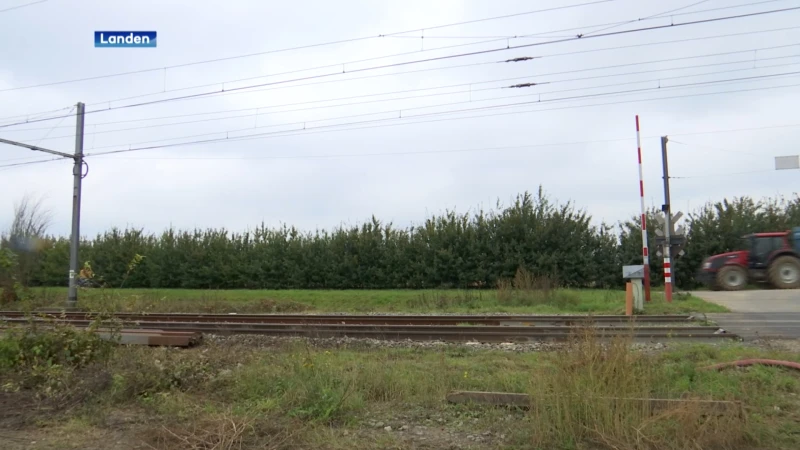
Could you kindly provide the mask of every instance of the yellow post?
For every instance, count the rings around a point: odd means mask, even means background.
[[[626,299],[625,297],[626,302],[625,307],[626,315],[631,316],[633,315],[633,287],[632,282],[627,282],[626,285]]]

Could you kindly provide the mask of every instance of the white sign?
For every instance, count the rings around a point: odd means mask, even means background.
[[[800,169],[800,156],[796,155],[791,156],[783,156],[775,157],[775,170],[781,170]]]
[[[644,279],[644,265],[631,265],[629,266],[623,266],[623,278],[628,279]]]

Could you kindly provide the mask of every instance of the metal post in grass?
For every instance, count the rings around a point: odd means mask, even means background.
[[[70,250],[69,285],[67,307],[72,307],[76,306],[78,297],[77,290],[77,276],[79,269],[80,214],[81,200],[81,188],[82,180],[88,173],[83,172],[84,165],[83,156],[84,126],[84,119],[85,105],[82,103],[78,103],[76,117],[76,134],[73,173],[72,227],[71,227]]]
[[[670,252],[671,242],[671,231],[673,219],[672,218],[670,202],[669,178],[667,151],[667,145],[668,139],[666,135],[661,137],[662,156],[663,174],[665,203],[662,207],[665,217],[665,225],[664,230],[665,234],[664,257],[664,264],[665,298],[667,302],[672,302],[672,296],[673,290],[671,270],[671,256]]]

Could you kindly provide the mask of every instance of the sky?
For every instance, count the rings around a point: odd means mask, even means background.
[[[612,0],[478,0],[198,1],[0,0],[0,137],[67,153],[75,152],[75,104],[86,103],[84,149],[89,170],[83,181],[81,234],[91,236],[113,227],[139,227],[156,233],[168,227],[244,230],[265,222],[268,226],[293,225],[305,230],[363,223],[372,217],[404,227],[446,210],[469,212],[511,202],[515,195],[543,187],[551,198],[587,209],[596,222],[618,223],[640,212],[635,116],[640,118],[646,204],[659,207],[664,203],[660,136],[667,136],[673,211],[691,211],[707,202],[740,196],[793,196],[798,190],[799,170],[774,171],[774,156],[797,155],[800,120],[795,118],[800,98],[800,10],[681,25],[690,22],[798,7],[798,0]],[[10,225],[14,204],[27,194],[42,199],[53,218],[50,233],[70,235],[73,161],[67,159],[15,166],[7,165],[51,159],[50,155],[0,143],[0,228]],[[94,48],[94,31],[157,31],[157,48]],[[508,88],[518,83],[536,83],[530,87]],[[161,145],[166,147],[99,154]]]

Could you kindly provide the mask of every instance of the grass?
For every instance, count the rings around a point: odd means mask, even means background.
[[[82,307],[94,310],[171,312],[243,312],[260,313],[339,312],[362,313],[370,312],[463,313],[501,312],[535,314],[579,313],[616,314],[624,313],[624,290],[580,290],[547,288],[517,289],[513,287],[502,287],[495,290],[203,290],[168,289],[82,289],[79,293],[79,302]],[[645,314],[659,314],[701,312],[727,312],[726,308],[692,296],[678,295],[672,303],[666,303],[660,292],[653,292],[653,301],[645,305]],[[66,288],[34,288],[29,291],[29,307],[62,307],[66,295]],[[23,308],[22,304],[9,304],[4,307]]]
[[[800,360],[799,354],[727,344],[718,346],[674,344],[660,354],[635,351],[624,339],[605,346],[586,333],[561,350],[550,353],[518,353],[475,350],[463,347],[362,349],[342,347],[318,348],[301,341],[270,344],[268,351],[245,338],[185,350],[133,347],[118,348],[107,360],[69,373],[62,370],[53,376],[87,380],[87,373],[108,381],[93,387],[78,407],[44,417],[34,415],[22,429],[39,441],[51,432],[64,442],[116,433],[116,439],[156,449],[399,448],[589,448],[641,449],[724,448],[798,448],[800,437],[796,425],[800,417],[800,373],[775,368],[758,367],[711,372],[699,370],[704,365],[746,357]],[[447,404],[443,397],[452,390],[528,392],[535,400],[530,411]],[[682,407],[657,414],[632,402],[608,403],[607,397],[650,397],[687,399]],[[4,396],[25,393],[14,384],[26,374],[0,371],[0,401],[6,413],[23,408],[29,414],[37,410],[24,402],[2,402]],[[706,414],[693,399],[735,400],[743,402],[747,416]],[[29,395],[47,399],[47,393],[31,390]],[[4,423],[0,413],[0,434],[5,434]],[[96,448],[84,441],[78,448]],[[67,381],[50,385],[73,386]]]

